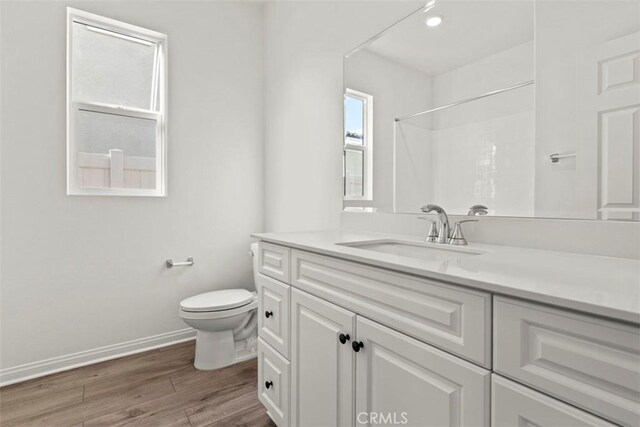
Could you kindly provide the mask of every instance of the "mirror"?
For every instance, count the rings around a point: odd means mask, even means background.
[[[486,205],[490,215],[503,216],[619,220],[640,220],[640,1],[480,1],[434,0],[344,56],[345,111],[344,158],[344,208],[399,213],[417,213],[424,204],[437,203],[453,214],[467,214],[472,205]]]

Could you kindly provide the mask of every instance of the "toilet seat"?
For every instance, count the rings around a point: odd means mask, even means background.
[[[244,306],[250,303],[254,297],[254,293],[250,292],[245,289],[228,289],[208,292],[190,297],[180,302],[180,310],[187,312],[199,313],[200,312],[213,312],[229,310]]]
[[[179,310],[179,315],[182,319],[203,320],[221,319],[235,316],[250,312],[251,311],[257,309],[258,304],[257,295],[249,303],[242,306],[227,310],[209,311],[202,311],[198,312],[186,311],[181,308]]]

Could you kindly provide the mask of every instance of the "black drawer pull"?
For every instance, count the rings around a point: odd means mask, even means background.
[[[355,341],[352,343],[352,347],[355,352],[359,352],[364,346],[362,342],[363,341]]]
[[[271,311],[265,311],[265,317],[268,318],[272,316],[273,316],[273,312]]]
[[[339,336],[339,340],[341,344],[345,344],[346,342],[350,340],[350,336],[349,334],[345,334],[347,335],[341,333]]]
[[[273,386],[273,382],[271,381],[266,381],[265,383],[265,387],[268,389]]]

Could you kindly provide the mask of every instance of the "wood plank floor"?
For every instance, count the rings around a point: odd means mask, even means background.
[[[193,367],[194,341],[184,343],[80,368],[0,388],[0,426],[44,426],[48,427],[77,426],[93,427],[130,425],[155,426],[274,426],[257,398],[257,364],[255,359],[214,371],[198,371]]]

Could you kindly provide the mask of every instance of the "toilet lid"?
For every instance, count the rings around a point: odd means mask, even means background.
[[[248,304],[253,299],[253,294],[245,289],[229,289],[209,292],[197,295],[184,299],[180,304],[181,309],[192,312],[209,311],[217,311],[235,308]]]

